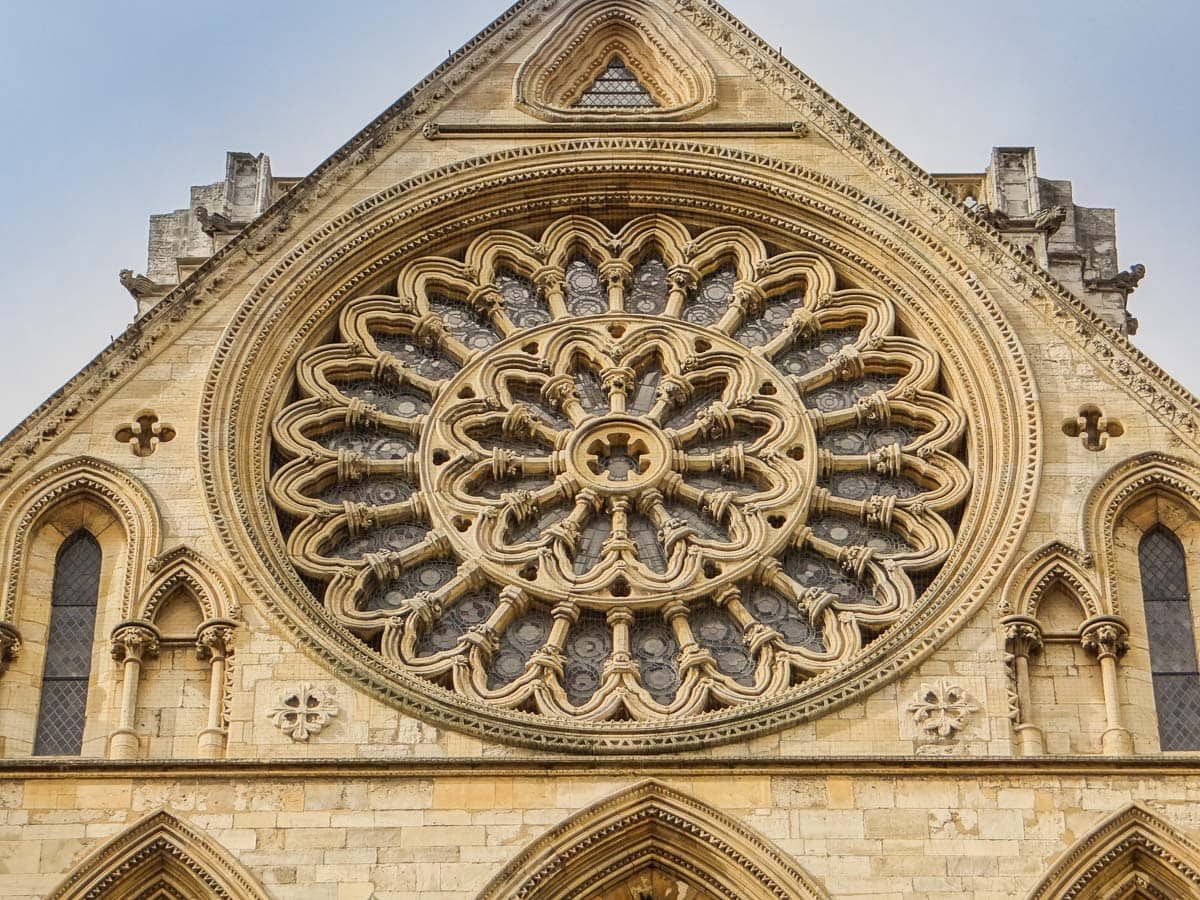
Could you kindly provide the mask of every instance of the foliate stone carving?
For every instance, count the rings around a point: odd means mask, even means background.
[[[10,623],[0,621],[0,675],[4,674],[10,664],[17,659],[21,650],[21,637],[15,626]]]
[[[196,643],[197,658],[204,660],[225,659],[233,653],[234,623],[223,620],[215,620],[202,626],[197,636]]]
[[[632,221],[617,234],[580,216],[550,227],[539,241],[510,231],[483,235],[457,260],[430,258],[411,263],[397,278],[395,295],[362,296],[345,309],[340,344],[315,351],[296,368],[300,396],[275,422],[281,463],[269,489],[277,508],[294,522],[287,551],[298,572],[324,586],[320,599],[333,617],[405,672],[479,703],[561,719],[658,721],[783,695],[798,683],[841,667],[920,602],[919,584],[945,561],[955,536],[944,515],[965,502],[971,481],[958,455],[966,417],[940,390],[940,360],[917,342],[895,335],[892,302],[876,293],[838,289],[831,265],[815,254],[770,255],[753,232],[727,227],[694,237],[680,224],[660,215]],[[664,274],[687,265],[698,277],[674,285]],[[432,320],[443,336],[434,346],[419,339]],[[347,455],[370,462],[351,471]]]
[[[111,651],[113,659],[118,662],[133,659],[140,661],[149,656],[157,655],[159,648],[159,635],[154,626],[147,622],[127,622],[119,625],[114,630],[111,640]]]
[[[1043,642],[1041,630],[1036,621],[1022,617],[1010,617],[1004,621],[1005,649],[1008,654],[1027,658],[1040,652],[1043,646]]]
[[[908,710],[919,729],[927,735],[940,740],[947,740],[956,736],[968,726],[971,715],[979,710],[964,687],[943,679],[936,682],[922,684],[909,705]]]
[[[329,692],[306,683],[297,688],[281,691],[277,704],[267,713],[275,727],[296,742],[307,742],[311,736],[318,734],[339,714],[339,709]]]
[[[1121,620],[1114,617],[1102,616],[1093,619],[1086,623],[1081,635],[1081,643],[1085,650],[1101,659],[1108,658],[1119,658],[1128,650],[1128,629]]]

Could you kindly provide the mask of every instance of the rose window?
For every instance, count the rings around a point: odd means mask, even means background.
[[[971,485],[962,457],[963,414],[943,388],[938,356],[899,331],[892,301],[875,293],[838,286],[831,264],[812,252],[773,252],[744,228],[720,227],[695,236],[666,216],[636,220],[617,233],[579,216],[557,223],[537,240],[510,230],[483,235],[459,259],[427,258],[408,265],[390,291],[353,300],[342,311],[338,339],[309,352],[297,367],[297,398],[274,423],[277,462],[271,486],[292,561],[331,616],[382,658],[436,687],[493,706],[535,715],[599,722],[648,721],[707,712],[777,695],[840,667],[919,606],[921,593],[952,550],[956,518]]]

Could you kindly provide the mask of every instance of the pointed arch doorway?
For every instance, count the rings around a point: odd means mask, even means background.
[[[642,782],[571,817],[526,848],[481,892],[479,900],[740,900],[825,900],[827,893],[776,846],[726,814],[654,780]]]

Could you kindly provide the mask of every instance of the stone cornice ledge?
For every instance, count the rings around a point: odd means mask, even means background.
[[[1168,757],[1043,757],[1026,759],[1006,757],[876,757],[854,756],[764,759],[760,757],[739,756],[710,759],[653,756],[580,758],[576,756],[521,759],[488,758],[370,759],[226,760],[56,760],[50,761],[0,760],[0,780],[77,778],[153,780],[255,778],[293,778],[301,773],[322,777],[391,779],[420,778],[583,776],[603,774],[636,777],[660,776],[678,778],[748,776],[812,777],[831,776],[961,777],[965,775],[1090,777],[1107,776],[1200,777],[1200,754]]]

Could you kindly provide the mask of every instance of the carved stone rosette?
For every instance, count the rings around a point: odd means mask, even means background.
[[[802,682],[838,669],[909,612],[954,545],[953,516],[970,494],[971,479],[961,459],[965,416],[942,389],[940,360],[922,342],[898,335],[894,304],[875,292],[838,289],[832,264],[807,251],[772,254],[752,232],[724,226],[693,237],[678,221],[658,215],[632,221],[615,235],[599,223],[576,216],[553,225],[537,240],[509,230],[483,235],[459,259],[424,258],[402,270],[392,292],[361,297],[344,307],[338,340],[307,353],[296,369],[298,395],[273,424],[277,455],[270,491],[288,536],[288,556],[335,619],[393,665],[476,703],[558,719],[660,721],[777,696]]]

